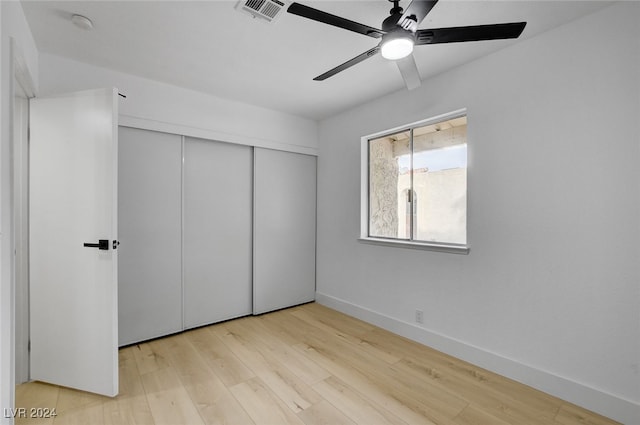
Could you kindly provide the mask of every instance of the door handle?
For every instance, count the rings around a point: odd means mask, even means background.
[[[100,250],[109,250],[109,240],[105,240],[101,239],[96,243],[84,243],[84,247],[90,247],[97,248]]]

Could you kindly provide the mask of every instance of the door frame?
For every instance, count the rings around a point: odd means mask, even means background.
[[[29,234],[29,212],[28,207],[29,191],[28,187],[29,163],[29,100],[34,97],[33,86],[28,71],[21,61],[17,59],[14,86],[13,123],[21,126],[23,131],[16,136],[16,128],[13,129],[12,151],[12,197],[14,260],[15,300],[15,383],[20,384],[26,382],[30,379],[29,368]],[[21,106],[15,101],[19,98],[23,98],[24,102]]]
[[[0,242],[0,310],[2,317],[0,329],[0,360],[0,382],[0,401],[3,406],[15,407],[16,357],[16,321],[25,315],[24,304],[16,305],[16,293],[15,258],[13,254],[16,247],[14,236],[16,232],[14,214],[15,203],[13,195],[16,190],[14,183],[13,172],[15,165],[12,156],[14,141],[14,99],[16,92],[16,86],[20,85],[28,97],[35,96],[35,86],[22,52],[14,38],[2,39],[1,54],[3,92],[7,94],[1,100],[0,109],[7,122],[3,123],[0,144],[0,216],[2,229],[7,229]],[[3,418],[0,421],[12,424],[13,418]],[[22,250],[21,255],[29,255]],[[26,222],[21,226],[29,226]],[[26,284],[23,280],[20,285]]]

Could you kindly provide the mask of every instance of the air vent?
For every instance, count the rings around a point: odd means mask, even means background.
[[[288,2],[277,0],[240,0],[236,7],[236,9],[255,18],[259,18],[268,22],[274,22],[279,16],[283,14],[288,6]]]

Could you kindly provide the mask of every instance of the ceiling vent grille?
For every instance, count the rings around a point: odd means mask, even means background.
[[[259,18],[268,22],[272,22],[285,12],[288,3],[281,0],[240,0],[236,6],[236,9],[255,18]]]

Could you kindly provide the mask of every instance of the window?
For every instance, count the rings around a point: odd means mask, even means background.
[[[363,222],[361,240],[367,242],[397,244],[459,252],[467,252],[466,216],[467,212],[467,120],[464,110],[427,120],[405,128],[363,138],[363,209]]]

